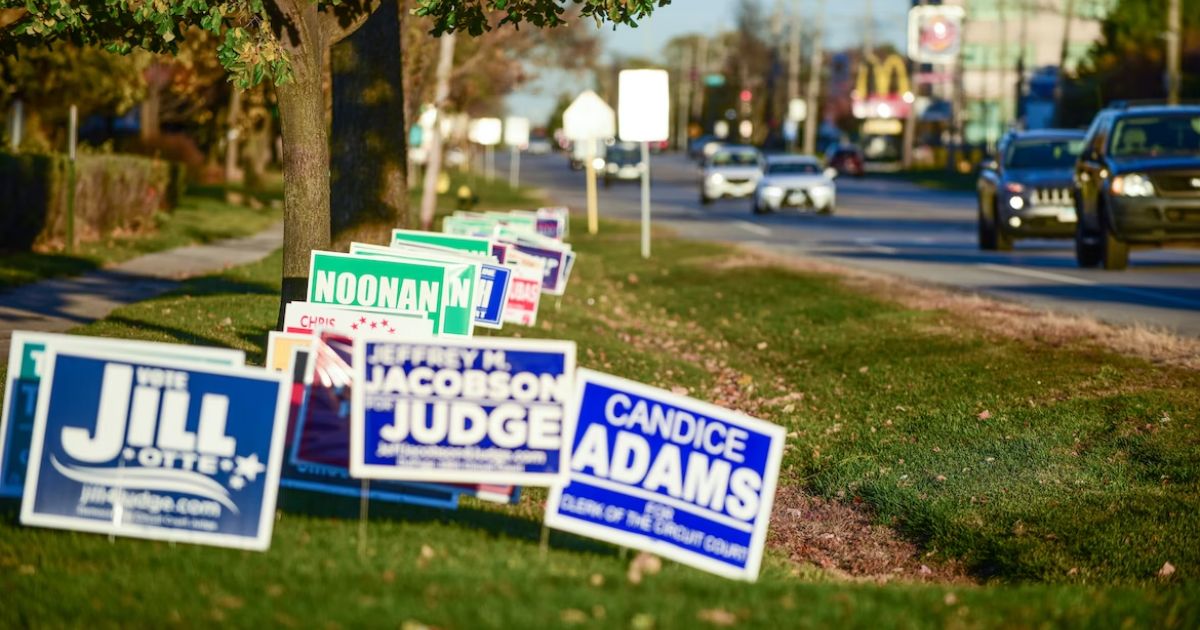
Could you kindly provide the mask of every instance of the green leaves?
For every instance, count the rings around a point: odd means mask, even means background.
[[[418,0],[414,14],[434,19],[433,35],[440,35],[444,33],[465,31],[475,37],[493,28],[487,17],[489,11],[503,14],[497,25],[529,23],[540,28],[554,27],[564,24],[563,16],[565,4],[554,0]],[[580,5],[580,16],[593,18],[598,22],[608,21],[614,24],[636,25],[636,21],[650,15],[655,8],[669,4],[671,0],[572,0],[576,5]]]

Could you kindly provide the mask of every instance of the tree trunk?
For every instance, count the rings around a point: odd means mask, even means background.
[[[156,81],[147,81],[147,89],[146,96],[139,108],[139,136],[143,143],[155,141],[159,136],[161,127],[161,96],[162,86]]]
[[[440,176],[442,159],[442,142],[440,129],[446,104],[449,94],[455,44],[455,33],[442,34],[436,76],[434,107],[437,115],[430,131],[427,146],[425,170],[420,213],[421,228],[427,230],[431,229],[435,217],[437,196],[437,182]]]
[[[233,184],[241,180],[241,174],[238,167],[239,159],[240,127],[241,119],[243,90],[234,86],[230,92],[229,108],[227,118],[226,143],[224,173],[225,184]]]
[[[325,46],[317,37],[291,49],[293,80],[277,87],[283,149],[284,206],[284,233],[281,320],[283,307],[288,301],[305,300],[311,250],[328,248],[330,240],[329,153],[322,86],[322,59]],[[316,2],[305,12],[317,15]]]
[[[332,88],[332,109],[331,198],[336,200],[331,209],[331,233],[334,246],[348,244],[350,240],[388,242],[392,228],[408,226],[407,156],[401,41],[402,19],[397,0],[385,0],[360,28],[331,48]]]

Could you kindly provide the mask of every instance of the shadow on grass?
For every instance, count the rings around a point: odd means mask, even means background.
[[[382,501],[371,501],[368,510],[368,521],[382,520],[418,524],[461,525],[485,532],[493,538],[504,537],[535,542],[540,539],[543,527],[541,523],[514,513],[518,506],[498,506],[494,509],[480,509],[463,504],[454,510]],[[360,512],[360,500],[353,498],[281,487],[276,508],[286,513],[324,518],[336,518],[348,521],[358,521]],[[615,547],[562,532],[551,532],[550,540],[552,548],[615,556],[619,551]]]
[[[43,254],[31,252],[15,252],[11,253],[0,253],[0,292],[48,278],[79,275],[99,268],[97,261],[84,257],[62,254]]]

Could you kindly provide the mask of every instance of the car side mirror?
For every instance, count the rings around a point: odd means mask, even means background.
[[[838,173],[837,169],[830,167],[826,167],[823,172],[825,176],[829,179],[833,179],[837,177]]]
[[[987,158],[981,162],[980,167],[982,171],[994,171],[998,170],[999,166],[997,160],[993,158]]]

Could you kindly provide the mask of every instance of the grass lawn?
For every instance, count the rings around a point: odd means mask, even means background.
[[[76,275],[131,259],[144,254],[189,245],[251,235],[264,229],[281,218],[282,212],[268,207],[258,209],[225,203],[223,187],[198,187],[189,193],[172,213],[162,215],[157,231],[146,235],[113,238],[79,245],[73,254],[24,252],[0,254],[0,291],[49,278]]]
[[[0,625],[196,625],[222,620],[240,625],[453,627],[593,625],[644,628],[742,624],[785,627],[1022,627],[1052,625],[1087,627],[1196,627],[1200,622],[1200,477],[1200,374],[1121,357],[1083,345],[1050,346],[1000,338],[953,314],[905,309],[846,287],[833,277],[769,267],[722,246],[658,237],[652,262],[639,259],[636,226],[604,222],[598,238],[573,225],[579,258],[566,298],[543,300],[538,329],[505,328],[503,334],[575,339],[581,365],[672,388],[780,423],[790,430],[782,483],[862,512],[919,546],[920,562],[962,567],[959,577],[923,581],[910,573],[849,578],[792,558],[786,541],[770,546],[758,584],[736,583],[672,564],[634,585],[625,574],[630,559],[613,548],[556,532],[546,552],[538,547],[542,492],[528,491],[519,506],[497,507],[468,501],[456,514],[372,503],[366,556],[358,554],[357,502],[285,492],[271,552],[259,554],[24,528],[16,523],[17,503],[0,504]],[[178,292],[124,308],[78,333],[239,347],[260,363],[266,332],[275,322],[280,259],[278,253],[261,262],[185,283]],[[783,500],[776,508],[776,521],[797,508]],[[1177,569],[1170,577],[1157,577],[1166,561]]]

